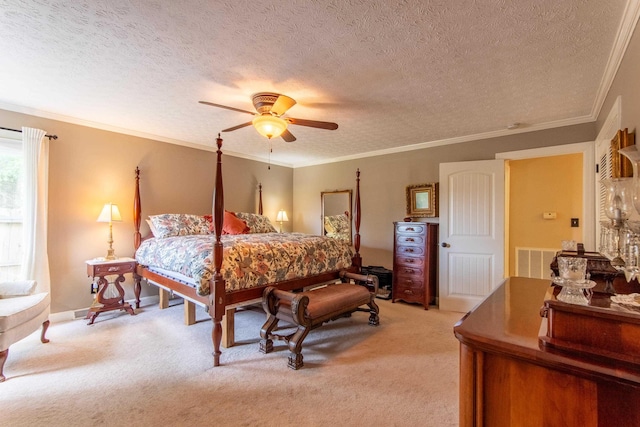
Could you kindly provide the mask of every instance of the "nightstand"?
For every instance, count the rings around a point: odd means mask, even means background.
[[[98,291],[96,299],[86,315],[86,319],[90,319],[89,325],[94,323],[96,317],[101,313],[114,310],[124,310],[133,315],[135,314],[133,309],[129,303],[125,302],[124,298],[125,292],[121,285],[125,279],[124,274],[132,273],[135,283],[134,288],[136,299],[136,308],[139,308],[140,300],[140,278],[136,273],[136,261],[132,258],[119,258],[114,260],[95,259],[86,261],[87,267],[87,273],[90,278],[97,279]],[[116,288],[118,295],[109,298],[105,296],[105,292],[109,288],[110,282],[105,278],[108,276],[117,276],[112,283]]]

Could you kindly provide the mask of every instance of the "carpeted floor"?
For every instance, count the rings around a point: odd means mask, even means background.
[[[161,311],[155,305],[142,307],[134,317],[124,313],[101,314],[91,327],[82,319],[52,325],[49,330],[50,344],[41,344],[37,333],[12,346],[5,368],[6,382],[0,384],[0,426],[118,426],[122,425],[207,426],[331,426],[454,426],[458,424],[458,344],[451,329],[462,313],[442,312],[435,308],[425,311],[421,306],[378,300],[381,323],[379,327],[368,326],[368,313],[356,313],[351,317],[331,322],[310,333],[303,345],[304,367],[296,372],[287,367],[288,351],[280,340],[275,342],[275,351],[267,355],[258,352],[259,331],[266,317],[260,306],[237,312],[236,317],[236,346],[223,350],[220,367],[212,368],[211,323],[204,311],[198,310],[198,324],[184,326],[182,304]]]

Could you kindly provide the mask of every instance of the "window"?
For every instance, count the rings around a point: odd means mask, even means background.
[[[0,281],[15,280],[20,273],[22,254],[22,176],[23,172],[22,145],[21,140],[15,140],[0,138]]]

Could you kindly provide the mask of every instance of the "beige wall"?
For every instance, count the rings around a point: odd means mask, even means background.
[[[489,139],[400,153],[294,169],[294,231],[317,233],[320,228],[320,191],[355,188],[355,171],[361,169],[361,196],[362,200],[361,251],[364,265],[379,265],[392,268],[393,236],[393,223],[406,217],[406,186],[439,181],[439,163],[494,159],[496,153],[595,140],[595,125],[587,124]]]
[[[582,214],[583,207],[582,192],[583,185],[582,174],[583,161],[581,153],[548,157],[509,161],[509,227],[510,275],[515,275],[515,247],[526,247],[556,249],[561,249],[561,240],[575,240],[581,243],[583,221]],[[543,219],[543,212],[556,212],[556,219]],[[581,220],[578,228],[570,226],[570,218],[577,218]]]
[[[49,175],[49,236],[48,249],[51,273],[53,313],[90,307],[92,300],[84,260],[106,255],[108,226],[96,220],[104,203],[112,202],[118,205],[123,216],[123,222],[113,224],[114,249],[119,256],[133,256],[133,217],[134,171],[137,165],[141,171],[140,183],[143,215],[163,213],[211,213],[213,182],[215,171],[215,153],[86,127],[7,111],[0,110],[0,126],[18,129],[23,126],[39,128],[58,135],[59,140],[51,141]],[[268,171],[267,164],[229,156],[223,156],[223,174],[225,185],[225,206],[228,210],[257,212],[257,185],[262,182],[264,212],[274,223],[279,208],[292,209],[293,172],[290,168],[273,166]],[[143,295],[157,293],[156,288],[143,286]],[[125,285],[126,298],[132,298],[131,286]],[[284,229],[289,230],[292,225],[284,223]]]

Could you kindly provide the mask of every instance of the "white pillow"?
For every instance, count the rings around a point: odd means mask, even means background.
[[[153,236],[159,235],[159,234],[155,228],[155,227],[152,222],[148,217],[146,220],[146,221],[148,225]]]
[[[14,297],[19,296],[27,296],[32,294],[35,290],[37,282],[34,280],[25,280],[21,281],[0,282],[0,298]]]

